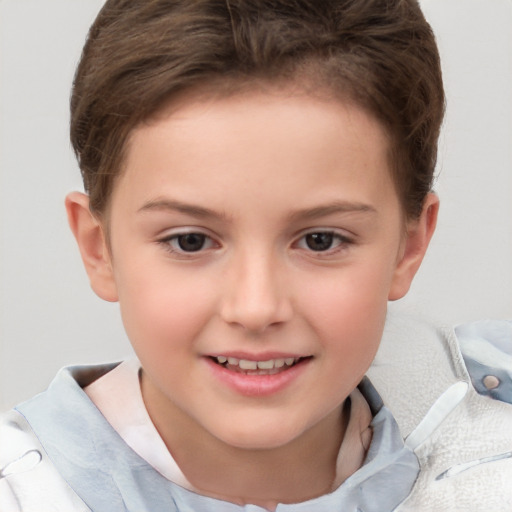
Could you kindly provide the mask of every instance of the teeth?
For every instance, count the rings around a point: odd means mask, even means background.
[[[243,360],[239,360],[239,367],[244,370],[256,370],[258,367],[258,363],[257,361],[253,361],[245,360],[241,359]]]
[[[257,362],[257,365],[258,369],[273,369],[275,365],[275,363],[273,360],[269,360],[267,361],[261,361]]]
[[[290,366],[299,361],[300,358],[281,358],[262,361],[257,361],[240,359],[233,357],[217,356],[216,359],[219,364],[223,364],[227,363],[233,366],[238,366],[244,370],[271,370],[275,368],[281,368],[285,366]]]

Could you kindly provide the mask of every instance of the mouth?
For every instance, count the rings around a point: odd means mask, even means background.
[[[230,371],[247,375],[273,375],[282,373],[312,358],[312,356],[300,357],[291,357],[262,360],[256,360],[240,359],[235,357],[221,356],[210,356],[210,359],[216,364]]]

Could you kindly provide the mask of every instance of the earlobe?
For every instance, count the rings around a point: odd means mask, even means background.
[[[101,298],[107,301],[114,302],[118,300],[110,253],[106,241],[103,227],[101,223],[91,212],[89,208],[89,199],[87,195],[79,192],[74,192],[67,195],[65,203],[69,225],[74,235],[80,250],[81,256],[93,290]]]
[[[403,249],[398,263],[394,273],[388,298],[391,301],[399,299],[406,295],[411,285],[413,279],[420,266],[436,227],[439,205],[439,198],[433,193],[429,193],[425,200],[421,215],[418,219],[411,222],[408,227]]]

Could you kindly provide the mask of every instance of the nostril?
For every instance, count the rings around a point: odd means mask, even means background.
[[[254,335],[262,334],[270,327],[280,326],[290,320],[293,315],[293,309],[290,303],[289,290],[281,282],[283,278],[276,275],[275,268],[260,268],[262,264],[269,265],[267,256],[262,256],[256,264],[243,266],[244,271],[238,273],[226,284],[225,295],[219,303],[219,311],[224,321],[233,326],[237,326]]]

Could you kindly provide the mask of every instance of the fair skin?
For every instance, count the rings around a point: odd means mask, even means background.
[[[76,192],[67,197],[68,216],[94,290],[103,299],[120,303],[125,328],[142,365],[142,395],[151,418],[188,480],[205,494],[239,503],[254,503],[272,510],[280,502],[300,502],[331,491],[337,454],[347,420],[342,413],[343,402],[365,374],[377,350],[385,321],[387,302],[404,296],[419,266],[435,226],[438,202],[434,194],[427,197],[421,218],[406,222],[388,167],[388,140],[382,126],[362,109],[338,100],[317,98],[283,89],[271,93],[254,91],[223,98],[190,97],[132,132],[123,173],[115,186],[108,213],[102,222],[89,213],[87,196]],[[109,228],[108,245],[105,236],[106,222]]]

